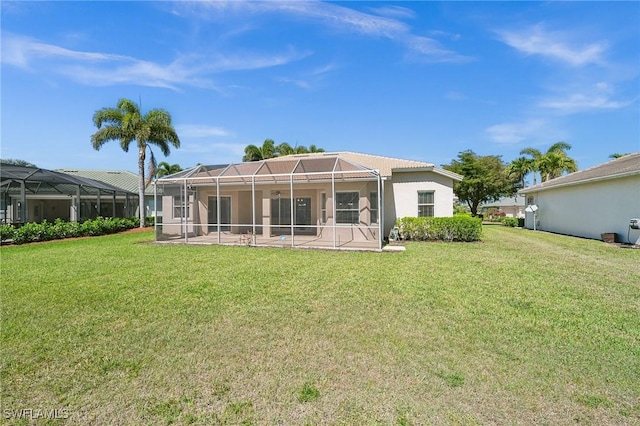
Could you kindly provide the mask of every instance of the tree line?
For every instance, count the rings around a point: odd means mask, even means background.
[[[305,146],[297,146],[293,147],[286,142],[276,145],[272,139],[266,139],[261,146],[251,144],[245,147],[244,154],[242,162],[259,161],[271,158],[295,154],[325,152],[325,150],[312,144],[308,148]]]
[[[442,167],[463,176],[462,181],[454,183],[454,192],[460,202],[466,203],[473,215],[477,215],[478,207],[483,203],[496,201],[503,197],[513,196],[521,189],[527,186],[526,176],[533,174],[533,184],[537,184],[537,176],[543,182],[559,177],[564,173],[577,171],[577,162],[566,153],[572,146],[562,141],[554,144],[544,153],[537,149],[529,147],[520,151],[520,156],[509,163],[505,163],[499,155],[479,156],[471,150],[460,152],[457,158]]]

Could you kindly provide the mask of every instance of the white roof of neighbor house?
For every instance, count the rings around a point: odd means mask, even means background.
[[[72,169],[57,169],[56,171],[74,176],[78,176],[91,179],[109,184],[137,194],[138,192],[138,175],[135,174],[129,171],[124,171],[80,169]],[[154,195],[153,186],[148,186],[145,191],[145,195]]]
[[[389,177],[395,172],[426,171],[430,171],[460,181],[463,177],[460,175],[436,166],[431,163],[367,154],[346,151],[342,152],[326,152],[316,153],[296,154],[274,158],[266,161],[279,160],[285,160],[293,158],[309,158],[338,157],[355,164],[358,164],[371,169],[378,170],[383,177]]]
[[[549,189],[612,179],[635,175],[640,175],[640,152],[636,152],[607,162],[596,166],[572,173],[520,190],[519,193],[523,194],[542,191]]]
[[[518,206],[525,207],[525,197],[521,195],[514,195],[516,196],[504,197],[494,202],[489,202],[481,204],[481,207],[507,207]]]

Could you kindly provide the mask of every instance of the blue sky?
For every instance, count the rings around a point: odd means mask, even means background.
[[[260,144],[267,138],[293,145],[316,145],[328,151],[346,150],[447,164],[461,151],[471,149],[482,155],[496,154],[511,162],[525,146],[544,150],[561,139],[573,145],[570,153],[581,169],[607,161],[610,154],[640,151],[640,2],[237,2],[2,2],[1,157],[27,160],[45,168],[136,169],[136,153],[124,153],[115,141],[95,152],[90,145],[93,112],[103,107],[114,107],[120,97],[142,102],[142,109],[163,108],[170,112],[183,145],[165,160],[184,166],[239,162],[246,144]]]

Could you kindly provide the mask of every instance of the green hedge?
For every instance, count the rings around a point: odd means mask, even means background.
[[[464,215],[456,215],[452,217],[405,217],[397,220],[395,225],[399,228],[400,236],[404,240],[425,241],[462,241],[467,242],[480,240],[482,233],[482,223],[481,219]]]
[[[502,223],[504,226],[513,227],[517,227],[519,223],[519,222],[518,218],[512,217],[506,217],[502,219]]]
[[[52,240],[76,237],[105,235],[119,232],[139,226],[139,219],[135,218],[111,218],[105,219],[99,216],[97,219],[85,221],[81,223],[73,222],[66,222],[58,218],[52,223],[45,220],[40,223],[27,223],[17,229],[12,225],[4,225],[0,226],[0,236],[2,241],[9,240],[13,240],[13,244],[22,244],[31,242]]]

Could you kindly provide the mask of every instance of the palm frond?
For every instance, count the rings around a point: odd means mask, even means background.
[[[145,184],[145,188],[149,186],[153,179],[156,175],[158,166],[153,152],[150,147],[148,148],[150,153],[148,165],[147,178]]]

